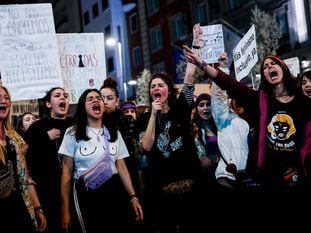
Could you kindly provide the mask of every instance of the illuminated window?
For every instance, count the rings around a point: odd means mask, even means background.
[[[299,44],[304,42],[307,41],[308,37],[307,35],[306,18],[304,3],[304,1],[302,0],[295,0],[294,3],[295,12],[296,16],[296,23],[297,27],[294,27],[295,30],[297,34]]]

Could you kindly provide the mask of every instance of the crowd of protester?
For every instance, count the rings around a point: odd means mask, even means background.
[[[87,89],[81,94],[73,117],[69,117],[69,94],[61,87],[52,87],[43,99],[46,114],[39,119],[34,114],[27,112],[20,116],[15,132],[10,117],[11,100],[7,88],[0,86],[0,231],[4,233],[11,232],[43,232],[50,233],[91,232],[196,233],[218,228],[232,230],[242,230],[246,222],[263,230],[276,226],[303,228],[308,225],[303,210],[308,211],[311,205],[308,195],[310,190],[311,152],[311,70],[306,70],[297,77],[293,77],[288,67],[280,57],[269,55],[262,59],[260,68],[261,82],[258,91],[229,76],[227,53],[221,54],[217,64],[207,64],[201,56],[202,27],[194,24],[192,47],[184,46],[187,62],[183,86],[179,93],[171,76],[165,73],[152,74],[148,86],[150,104],[148,110],[140,114],[134,101],[120,102],[116,80],[111,77],[106,78],[101,89]],[[210,81],[209,89],[194,97],[196,69],[201,69]]]

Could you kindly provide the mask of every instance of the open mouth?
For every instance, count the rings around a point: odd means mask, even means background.
[[[93,105],[92,109],[93,111],[98,113],[99,112],[101,111],[100,105]]]
[[[0,111],[5,111],[6,110],[6,106],[0,106]]]
[[[66,107],[66,103],[65,102],[61,102],[59,105],[60,108],[65,108]]]
[[[311,96],[311,89],[307,89],[309,90],[305,90],[305,93],[309,96]]]
[[[161,94],[159,93],[155,93],[154,96],[156,98],[161,98]]]
[[[275,71],[271,71],[270,73],[270,77],[273,78],[274,78],[279,74]]]
[[[203,112],[203,116],[207,117],[210,116],[210,112]]]

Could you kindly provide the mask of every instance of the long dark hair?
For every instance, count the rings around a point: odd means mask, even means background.
[[[150,79],[148,87],[149,87],[149,93],[150,107],[153,100],[150,94],[150,91],[151,83],[154,79],[159,78],[165,82],[168,87],[168,106],[173,107],[175,103],[176,102],[178,93],[179,93],[177,87],[176,89],[175,84],[172,78],[169,76],[163,73],[156,73],[158,74],[153,74]]]
[[[196,137],[200,140],[202,144],[204,144],[203,142],[201,129],[203,128],[203,121],[204,121],[200,116],[198,110],[198,106],[200,102],[204,100],[208,100],[210,105],[211,98],[210,95],[206,93],[201,93],[197,98],[194,104],[193,108],[195,108],[194,111],[193,116],[191,120],[191,130],[190,132],[191,136],[195,138]],[[210,111],[210,118],[205,122],[208,122],[209,128],[209,130],[213,132],[214,135],[217,135],[217,128],[211,113]]]
[[[90,139],[87,135],[86,133],[87,121],[87,114],[85,106],[86,100],[87,95],[91,92],[95,92],[99,94],[100,96],[100,92],[96,89],[86,89],[81,95],[79,98],[77,105],[76,111],[73,118],[74,118],[73,121],[74,128],[73,126],[73,131],[75,131],[75,137],[77,141],[83,140],[87,141]]]
[[[304,95],[302,88],[302,80],[305,75],[305,79],[306,78],[311,81],[311,69],[309,69],[305,71],[300,74],[298,80],[298,84],[300,92]]]
[[[54,87],[50,89],[46,92],[46,94],[43,98],[39,100],[41,104],[39,104],[43,106],[43,109],[42,107],[41,111],[40,115],[43,117],[50,117],[51,109],[46,106],[46,102],[51,102],[52,92],[55,90],[59,89],[65,91],[65,89],[61,87],[57,86],[59,87]]]
[[[87,114],[85,106],[86,99],[88,94],[91,92],[95,92],[99,95],[101,95],[100,91],[97,89],[86,89],[81,95],[78,101],[77,107],[76,111],[74,115],[73,126],[74,124],[72,131],[69,132],[71,133],[75,132],[75,137],[77,141],[83,140],[87,141],[90,139],[87,135],[86,133],[87,121]],[[114,142],[117,138],[117,132],[115,128],[105,124],[105,125],[108,130],[110,135],[110,140],[108,141]]]
[[[106,126],[110,133],[110,141],[115,141],[117,138],[117,132],[119,129],[120,118],[121,114],[117,107],[116,110],[116,111],[108,113],[106,111],[103,115],[103,121],[105,122],[105,126]],[[118,83],[117,82],[114,78],[110,77],[109,77],[107,78],[106,78],[101,88],[100,87],[100,91],[105,88],[109,88],[111,90],[115,93],[117,99],[119,99],[119,93],[117,87]]]
[[[290,72],[289,68],[288,67],[283,60],[276,56],[271,55],[267,55],[263,60],[260,67],[261,76],[261,80],[260,89],[267,91],[270,95],[273,91],[273,86],[270,84],[268,82],[264,76],[264,68],[263,68],[265,60],[269,58],[270,59],[277,63],[281,68],[283,71],[283,82],[285,89],[288,93],[291,96],[297,94],[299,90],[298,87],[296,79],[293,76]]]
[[[18,117],[17,127],[16,130],[23,138],[25,137],[25,133],[23,123],[23,118],[26,117],[24,116],[29,114],[34,116],[35,117],[36,117],[35,114],[31,113],[33,112],[26,111],[28,112],[25,112],[21,115]]]

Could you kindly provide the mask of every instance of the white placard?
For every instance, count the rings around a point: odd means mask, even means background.
[[[104,34],[102,33],[70,33],[66,34],[57,34],[59,48],[61,69],[66,89],[70,92],[70,103],[77,103],[79,98],[83,91],[89,88],[95,88],[99,89],[102,85],[106,77],[105,51]]]
[[[219,58],[220,54],[224,52],[224,43],[222,25],[220,24],[214,24],[216,25],[203,26],[201,27],[203,32],[203,43],[201,51],[202,57],[203,60],[210,64],[211,63],[217,63]]]
[[[50,88],[58,86],[63,86],[59,62],[59,58],[52,8],[51,3],[45,4],[0,5],[0,68],[3,85],[9,89],[12,101],[23,100],[28,100],[42,98]]]
[[[300,72],[299,58],[298,57],[294,57],[292,58],[284,59],[285,64],[287,65],[290,71],[293,76],[297,77]]]
[[[235,71],[236,79],[239,81],[243,78],[248,75],[252,68],[257,62],[258,60],[258,56],[256,43],[256,39],[255,28],[253,24],[250,29],[248,31],[233,50],[233,56]]]

